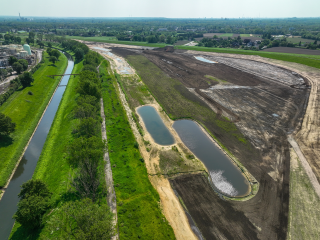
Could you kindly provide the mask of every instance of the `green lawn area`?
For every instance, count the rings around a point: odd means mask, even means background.
[[[232,37],[233,35],[233,33],[225,33],[219,36],[220,37]]]
[[[159,204],[160,198],[157,192],[152,185],[149,180],[145,164],[136,145],[136,141],[127,118],[126,113],[120,101],[116,86],[116,80],[112,73],[109,79],[108,81],[104,79],[102,84],[103,92],[103,97],[106,119],[106,125],[108,141],[108,147],[113,174],[114,183],[117,199],[117,206],[119,234],[120,239],[153,239],[157,240],[166,239],[176,239],[171,227],[162,213]],[[100,73],[106,73],[105,65],[100,67]],[[109,67],[107,72],[113,73]]]
[[[250,37],[250,34],[240,34],[240,37]]]
[[[35,80],[32,84],[32,86],[17,90],[0,108],[0,111],[11,118],[16,124],[16,128],[15,132],[11,134],[10,138],[0,141],[0,187],[4,187],[22,153],[36,126],[55,89],[60,80],[60,78],[51,79],[45,75],[63,74],[67,66],[67,58],[62,54],[60,58],[60,61],[56,62],[56,66],[53,66],[48,60],[48,56],[45,52],[45,62],[33,75]],[[27,94],[30,90],[34,94],[32,95]]]

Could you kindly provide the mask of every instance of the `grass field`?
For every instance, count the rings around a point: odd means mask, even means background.
[[[315,240],[320,239],[320,231],[319,227],[320,223],[320,200],[315,192],[305,171],[293,150],[291,150],[290,173],[290,196],[288,234],[288,240],[301,239]]]
[[[49,63],[47,54],[45,54],[45,62],[33,75],[35,80],[32,84],[32,86],[17,90],[0,108],[0,111],[11,118],[16,124],[16,128],[15,132],[11,134],[11,138],[8,138],[0,142],[0,187],[4,187],[22,153],[36,126],[55,89],[61,78],[56,78],[54,79],[46,77],[46,75],[63,74],[67,65],[67,58],[61,54],[60,61],[56,62],[56,66],[53,66]],[[34,94],[32,95],[27,94],[30,90]]]
[[[313,43],[315,41],[311,39],[306,39],[299,37],[294,37],[292,38],[286,38],[287,40],[287,42],[295,43],[299,43],[301,40],[301,43],[311,43],[309,42]]]
[[[162,213],[159,204],[160,199],[157,192],[150,183],[144,161],[141,157],[139,150],[136,146],[136,141],[127,118],[126,113],[120,101],[117,90],[115,77],[111,74],[109,80],[104,79],[102,84],[103,88],[103,97],[106,119],[106,125],[108,141],[108,147],[113,174],[114,183],[117,199],[117,206],[119,234],[120,239],[175,239],[173,231]],[[103,64],[100,68],[100,73],[106,73]],[[109,67],[109,73],[112,72]]]
[[[72,175],[73,171],[69,164],[67,164],[65,158],[66,146],[72,139],[72,131],[74,127],[76,119],[74,119],[72,111],[76,105],[75,97],[77,95],[75,91],[78,81],[78,77],[71,77],[60,104],[41,154],[35,171],[33,177],[35,179],[42,179],[53,193],[53,201],[56,206],[64,202],[69,200],[70,196],[68,196],[67,189],[70,187],[69,182],[70,174]],[[41,232],[37,232],[30,236],[17,222],[12,231],[10,239],[36,239],[39,235],[45,238],[51,233],[44,227]],[[79,73],[83,65],[81,61],[80,63],[75,65],[72,73]]]
[[[225,33],[219,36],[220,37],[232,37],[233,35],[233,33]]]

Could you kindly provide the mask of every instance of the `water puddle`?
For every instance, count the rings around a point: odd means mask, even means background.
[[[218,63],[204,58],[203,57],[195,56],[194,57],[198,60],[199,60],[203,62],[210,63]]]
[[[173,125],[173,127],[178,134],[185,145],[192,151],[195,156],[203,162],[208,170],[213,183],[215,188],[220,192],[226,195],[235,197],[236,196],[243,196],[247,194],[249,190],[249,184],[247,180],[244,176],[239,169],[219,147],[209,138],[207,134],[203,132],[199,125],[195,122],[190,120],[177,120]]]
[[[168,129],[163,122],[161,118],[155,108],[151,106],[142,106],[137,109],[138,114],[140,115],[145,125],[147,130],[150,134],[156,143],[160,145],[171,145],[175,143],[174,137],[172,135]]]

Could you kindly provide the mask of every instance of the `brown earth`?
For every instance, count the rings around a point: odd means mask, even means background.
[[[282,47],[275,47],[271,48],[268,48],[261,51],[269,52],[273,52],[288,53],[298,54],[315,55],[320,55],[320,51],[318,50],[304,49],[300,48]]]
[[[222,131],[212,126],[210,122],[204,122],[205,126],[230,150],[260,183],[260,189],[256,197],[245,202],[238,202],[222,201],[212,190],[207,181],[199,180],[199,176],[193,175],[187,177],[181,176],[171,181],[175,189],[180,189],[179,194],[200,229],[207,239],[221,239],[221,235],[228,239],[285,239],[287,231],[289,196],[289,183],[290,153],[286,133],[293,130],[300,124],[304,111],[309,89],[297,89],[290,87],[291,82],[281,82],[273,76],[268,76],[269,69],[259,73],[259,66],[249,72],[241,69],[241,60],[237,66],[229,66],[223,63],[211,64],[202,62],[195,59],[191,53],[181,52],[168,53],[160,50],[152,51],[134,52],[118,48],[112,50],[117,54],[126,57],[136,54],[143,54],[169,76],[180,81],[185,86],[175,89],[186,98],[202,105],[203,101],[194,94],[187,94],[185,88],[195,88],[199,94],[204,93],[206,97],[219,104],[222,112],[227,110],[239,116],[240,120],[235,124],[256,148],[250,150],[240,147],[239,143],[233,141]],[[210,75],[217,79],[225,81],[232,85],[243,86],[250,88],[215,89],[205,92],[209,87],[221,87],[220,82],[204,77]],[[277,67],[273,70],[280,73],[279,78],[283,79],[280,71],[288,71],[282,68]],[[143,77],[142,72],[136,69],[148,87],[148,80]],[[277,113],[278,117],[271,117],[272,113]],[[302,79],[303,84],[307,84],[306,79]],[[289,77],[291,73],[282,73]],[[247,221],[253,224],[241,224]],[[213,193],[208,198],[209,191]],[[187,179],[189,184],[184,184]],[[202,55],[207,53],[196,53]],[[205,194],[200,194],[202,190]],[[215,56],[220,54],[211,54]]]

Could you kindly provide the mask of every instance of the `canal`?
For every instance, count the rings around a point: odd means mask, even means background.
[[[54,94],[52,99],[43,116],[38,127],[29,144],[24,154],[24,155],[17,168],[0,202],[0,240],[6,240],[9,238],[12,227],[13,227],[14,221],[12,218],[15,213],[17,209],[17,205],[19,201],[18,195],[21,189],[20,186],[25,182],[31,179],[35,169],[42,150],[44,144],[59,105],[69,80],[70,76],[64,76],[61,81],[57,89]],[[68,59],[68,65],[65,74],[71,74],[74,66],[74,63],[71,56],[69,54],[65,54]]]

